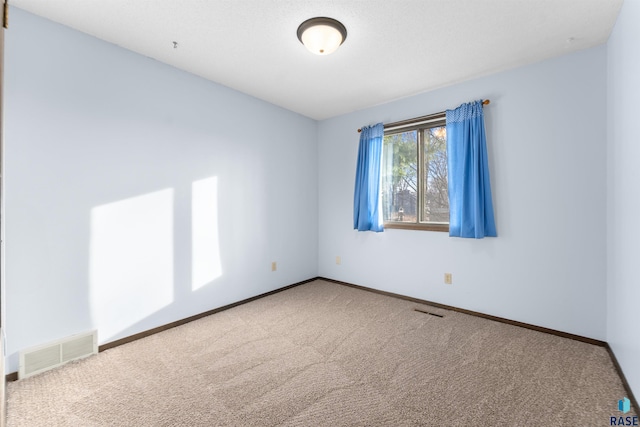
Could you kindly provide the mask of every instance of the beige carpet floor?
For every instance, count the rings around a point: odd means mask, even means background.
[[[8,426],[344,426],[609,426],[609,417],[621,415],[616,404],[626,393],[605,348],[459,313],[430,307],[324,281],[314,281],[104,352],[99,355],[8,385]],[[415,306],[440,314],[442,318],[414,311]]]

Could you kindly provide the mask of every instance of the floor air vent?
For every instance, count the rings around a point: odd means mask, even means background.
[[[431,315],[436,317],[443,318],[444,316],[442,315],[430,312],[418,308],[414,308],[414,311],[420,312],[422,313]]]
[[[20,357],[19,378],[22,379],[55,368],[73,360],[80,359],[98,353],[96,330],[87,333],[79,334],[68,337],[58,341],[28,349],[20,353]]]

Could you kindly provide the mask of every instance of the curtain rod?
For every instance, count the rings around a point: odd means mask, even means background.
[[[434,118],[434,117],[442,114],[444,113],[437,113],[431,115],[419,117],[412,119],[391,123],[385,124],[384,127],[385,129],[388,128],[396,127],[404,124],[409,121],[413,123],[417,123],[423,121],[427,121]],[[491,101],[487,99],[482,102],[483,106],[485,105],[489,105]],[[359,134],[362,130],[360,127],[357,131]]]

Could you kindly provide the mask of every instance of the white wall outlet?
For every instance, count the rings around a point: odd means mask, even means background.
[[[277,264],[275,261],[271,263],[271,271],[273,272],[277,270]]]
[[[450,273],[445,273],[444,276],[444,283],[449,285],[452,284],[452,274]]]
[[[336,263],[337,265],[341,265],[341,258],[340,256],[336,256]]]

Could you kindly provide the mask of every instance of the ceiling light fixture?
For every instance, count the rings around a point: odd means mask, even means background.
[[[316,17],[305,21],[298,27],[297,34],[298,38],[305,47],[314,54],[321,55],[327,55],[334,52],[345,40],[347,36],[347,31],[344,25],[335,19],[324,17]]]

